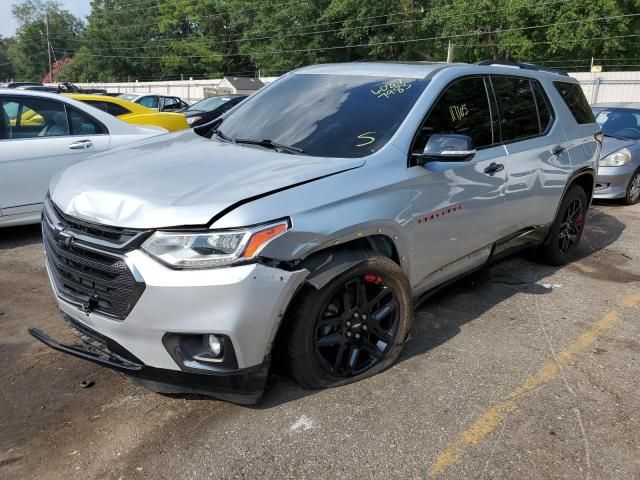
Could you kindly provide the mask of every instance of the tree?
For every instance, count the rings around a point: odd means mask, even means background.
[[[14,75],[13,66],[9,58],[7,50],[9,45],[11,44],[11,39],[5,39],[0,35],[0,82],[4,81],[8,81],[12,79]]]
[[[22,80],[40,81],[49,70],[46,25],[47,19],[51,44],[52,60],[59,59],[72,54],[78,48],[84,26],[80,20],[66,10],[62,9],[61,4],[52,0],[26,0],[25,2],[12,6],[12,13],[18,24],[15,40],[8,48],[8,55],[15,71],[16,76]]]

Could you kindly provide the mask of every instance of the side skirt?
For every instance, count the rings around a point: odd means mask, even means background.
[[[480,270],[515,253],[524,249],[542,244],[547,236],[552,224],[545,225],[526,228],[499,240],[493,244],[491,253],[486,262],[480,265],[458,274],[428,290],[414,297],[414,310],[420,306],[435,294],[459,280]]]

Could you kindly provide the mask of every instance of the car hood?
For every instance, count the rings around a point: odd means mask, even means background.
[[[212,218],[236,204],[364,165],[364,159],[331,159],[280,153],[260,147],[242,146],[204,138],[189,130],[142,141],[127,147],[116,149],[70,167],[52,180],[50,190],[52,200],[65,214],[101,224],[131,228],[157,228],[208,224]],[[284,210],[273,213],[274,219],[287,214]]]
[[[612,137],[606,137],[605,135],[601,153],[601,158],[611,154],[620,149],[632,145],[638,141],[634,140],[619,139]]]

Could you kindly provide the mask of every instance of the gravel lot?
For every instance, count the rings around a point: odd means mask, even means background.
[[[25,329],[32,324],[59,338],[70,338],[57,312],[45,272],[38,227],[0,230],[0,350],[2,393],[0,421],[0,479],[283,478],[603,479],[640,479],[640,208],[604,203],[591,208],[579,261],[560,269],[535,264],[522,257],[514,257],[464,279],[436,296],[418,310],[412,337],[398,364],[384,373],[354,385],[319,392],[302,390],[285,376],[273,375],[265,399],[254,409],[198,397],[168,397],[145,391],[120,375],[51,350],[30,338]],[[96,382],[91,389],[80,388],[82,379]]]

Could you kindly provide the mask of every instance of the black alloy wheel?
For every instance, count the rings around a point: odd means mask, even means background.
[[[337,377],[349,377],[359,375],[382,361],[394,343],[397,335],[399,320],[398,304],[394,292],[385,283],[381,276],[374,274],[364,274],[347,280],[336,288],[320,312],[316,321],[314,340],[314,351],[319,364],[330,374]]]
[[[283,326],[286,343],[286,355],[290,372],[295,380],[304,387],[314,389],[332,387],[354,382],[376,374],[391,366],[402,350],[413,320],[413,303],[409,281],[399,265],[390,259],[368,250],[359,250],[343,254],[329,253],[321,264],[325,272],[334,269],[341,272],[321,287],[307,286],[293,302]],[[340,265],[355,258],[360,260],[352,267],[343,271]]]
[[[559,205],[555,220],[550,227],[548,234],[544,242],[533,251],[534,257],[539,261],[551,265],[560,266],[569,262],[575,257],[585,224],[588,205],[587,197],[583,188],[578,185],[572,185]]]
[[[581,232],[584,225],[584,216],[583,212],[584,208],[581,199],[575,198],[570,203],[564,213],[558,236],[559,248],[563,255],[567,255],[571,249],[573,247],[577,244],[580,232]]]

